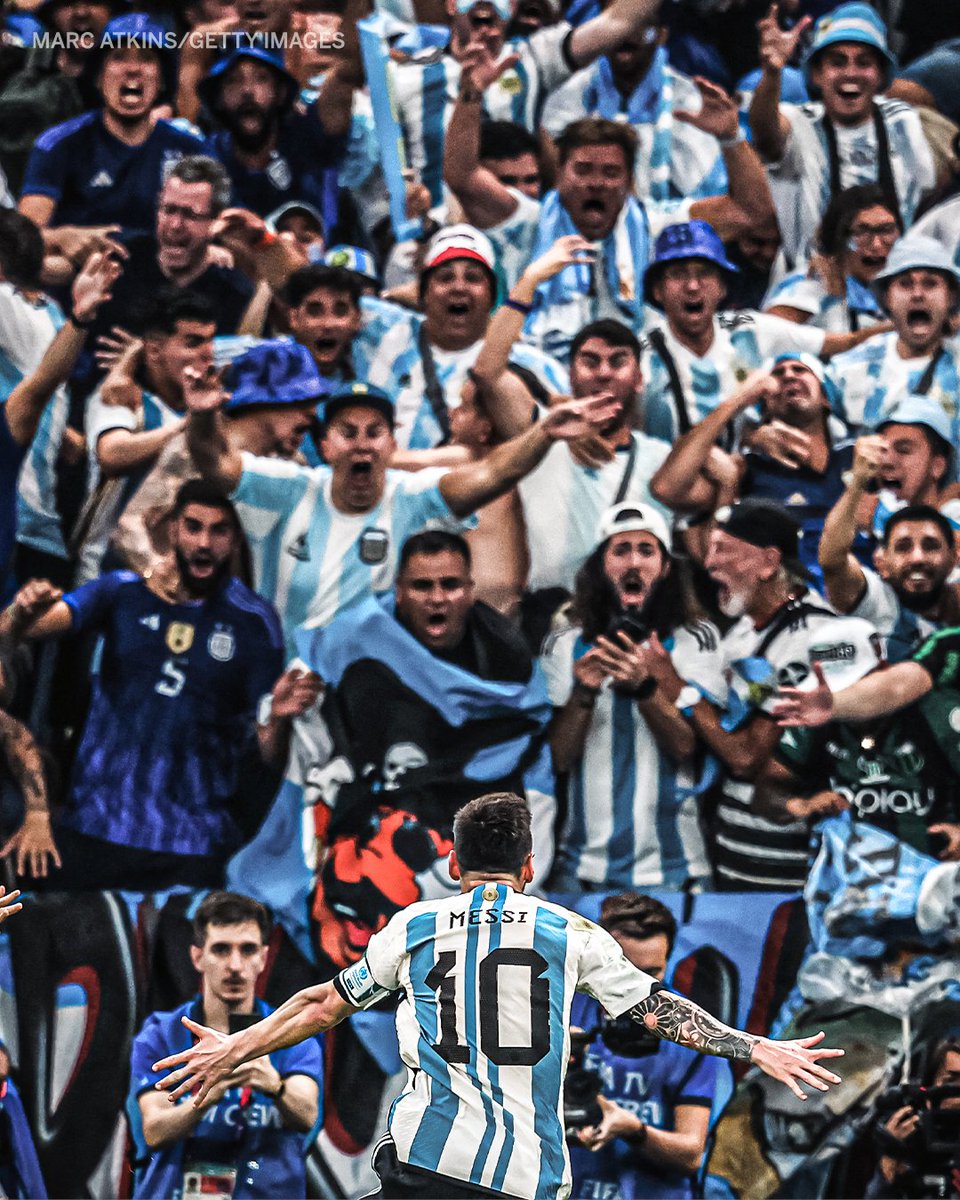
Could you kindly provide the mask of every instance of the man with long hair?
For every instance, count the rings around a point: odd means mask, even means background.
[[[570,891],[624,887],[676,887],[709,877],[710,870],[701,832],[695,787],[697,738],[676,704],[660,690],[651,669],[650,640],[660,640],[682,678],[697,694],[719,696],[724,688],[717,670],[719,634],[708,622],[695,620],[671,554],[671,536],[663,516],[654,507],[627,501],[608,509],[602,518],[597,546],[577,575],[573,606],[575,623],[548,641],[542,659],[555,712],[550,734],[555,771],[569,774],[567,823],[560,846],[555,886]]]

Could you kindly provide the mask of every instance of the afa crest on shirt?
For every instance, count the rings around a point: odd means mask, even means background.
[[[519,75],[514,70],[507,70],[500,78],[498,82],[501,90],[511,94],[516,94],[520,92],[522,88],[522,82]]]
[[[218,626],[210,636],[207,645],[208,652],[213,659],[220,662],[229,662],[235,654],[235,640],[232,629]]]
[[[195,627],[191,624],[180,622],[172,622],[167,629],[165,639],[167,646],[173,654],[184,654],[190,649],[193,643],[195,634]]]

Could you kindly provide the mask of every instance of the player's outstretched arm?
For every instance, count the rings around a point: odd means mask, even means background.
[[[840,1078],[819,1064],[816,1059],[843,1056],[844,1050],[820,1047],[825,1034],[821,1033],[802,1039],[779,1041],[755,1036],[727,1026],[686,998],[660,989],[633,1008],[630,1015],[657,1036],[689,1047],[700,1052],[731,1059],[750,1061],[770,1076],[784,1083],[803,1101],[807,1098],[800,1085],[805,1084],[825,1092],[829,1085],[840,1083]]]
[[[295,1044],[338,1024],[356,1009],[341,998],[332,981],[304,989],[289,999],[274,1012],[246,1030],[228,1035],[183,1017],[182,1022],[198,1040],[191,1049],[164,1058],[152,1066],[155,1073],[170,1069],[171,1073],[155,1085],[157,1089],[168,1091],[171,1102],[198,1088],[193,1103],[199,1108],[211,1090],[242,1063]]]

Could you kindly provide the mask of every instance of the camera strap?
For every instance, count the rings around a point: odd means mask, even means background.
[[[417,337],[417,342],[422,364],[425,392],[435,419],[442,434],[440,445],[445,445],[449,443],[451,433],[449,415],[445,395],[437,373],[436,365],[426,332],[425,322],[420,325]]]
[[[916,385],[911,389],[914,395],[927,395],[934,381],[936,371],[941,359],[947,356],[947,350],[942,344],[933,356]]]
[[[637,454],[637,437],[631,430],[630,443],[623,474],[611,505],[618,505],[625,499],[635,466]]]
[[[677,426],[681,436],[689,432],[692,427],[685,394],[674,357],[667,346],[664,332],[660,329],[655,329],[648,334],[648,341],[660,358],[667,373],[677,420]]]

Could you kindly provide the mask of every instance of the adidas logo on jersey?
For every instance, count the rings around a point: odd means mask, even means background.
[[[150,615],[139,618],[139,624],[153,631],[159,631],[160,619],[158,614],[150,614]]]
[[[113,182],[112,178],[106,170],[102,170],[90,181],[90,186],[99,188],[106,187],[113,187]]]

